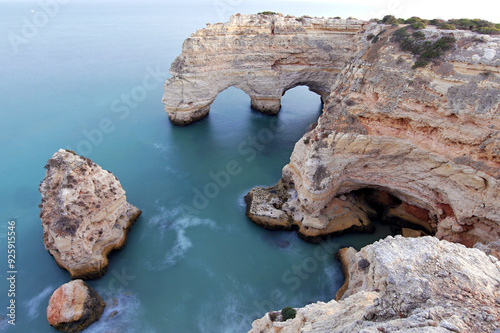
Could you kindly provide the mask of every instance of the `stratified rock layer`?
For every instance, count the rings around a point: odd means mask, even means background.
[[[285,17],[281,15],[232,15],[228,23],[211,25],[194,33],[184,43],[181,55],[173,63],[169,72],[174,76],[166,81],[163,101],[172,123],[184,125],[207,116],[211,105],[219,93],[229,87],[238,87],[250,96],[253,108],[265,113],[275,114],[280,110],[281,98],[286,91],[299,85],[305,85],[325,98],[330,94],[331,88],[338,74],[358,53],[364,30],[362,21],[352,20]]]
[[[386,27],[374,43],[369,42],[339,74],[316,127],[305,135],[296,145],[288,165],[284,167],[282,179],[278,185],[287,189],[286,196],[278,196],[274,188],[257,188],[252,191],[247,213],[256,223],[269,226],[271,219],[277,224],[296,224],[314,234],[326,234],[335,229],[335,216],[328,207],[342,196],[361,189],[371,189],[388,193],[402,201],[402,205],[389,213],[417,223],[428,233],[434,234],[439,238],[471,246],[478,242],[486,243],[500,239],[500,38],[461,31],[450,32],[457,38],[456,48],[438,62],[421,69],[411,69],[414,62],[412,55],[400,51],[398,46],[389,39],[394,28]],[[429,40],[435,40],[447,32],[428,29],[423,31]],[[356,218],[352,218],[350,228],[360,221]],[[281,201],[278,206],[269,204],[273,201]]]
[[[348,279],[348,286],[340,301],[320,302],[298,309],[296,317],[285,322],[273,322],[268,314],[253,323],[251,333],[330,332],[468,332],[492,332],[500,327],[500,262],[492,256],[488,256],[480,250],[467,248],[462,245],[439,240],[433,237],[407,238],[397,236],[387,238],[365,247],[358,252],[352,248],[343,251],[343,261],[347,263]]]
[[[40,187],[42,198],[40,217],[42,221],[44,243],[46,248],[56,260],[59,266],[68,270],[73,278],[93,279],[101,277],[106,271],[108,266],[107,256],[112,250],[121,248],[125,245],[128,231],[141,213],[137,208],[126,201],[125,193],[116,177],[90,160],[80,156],[71,151],[61,149],[53,155],[46,165],[46,175]]]
[[[50,298],[47,310],[47,317],[49,324],[60,331],[74,333],[82,331],[100,318],[104,310],[106,304],[97,292],[81,280],[75,280],[61,286],[55,291]]]
[[[279,183],[271,188],[256,188],[247,197],[247,214],[255,222],[268,228],[297,228],[302,236],[309,240],[346,230],[370,229],[369,212],[352,192],[369,188],[395,197],[403,203],[387,214],[418,225],[425,233],[471,246],[478,242],[486,243],[500,239],[500,116],[500,38],[464,31],[442,31],[431,28],[422,30],[427,40],[434,41],[445,35],[453,35],[457,40],[455,48],[438,61],[424,68],[413,69],[414,56],[401,50],[391,39],[393,27],[352,20],[285,17],[281,15],[232,15],[229,23],[212,25],[198,31],[185,41],[182,54],[172,63],[172,77],[165,84],[164,104],[171,120],[177,124],[187,124],[207,115],[211,104],[219,92],[231,86],[240,88],[251,97],[253,107],[264,112],[277,113],[281,96],[287,89],[303,84],[322,96],[325,106],[317,125],[298,142]]]

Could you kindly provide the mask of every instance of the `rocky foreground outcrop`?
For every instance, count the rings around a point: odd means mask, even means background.
[[[81,280],[75,280],[61,286],[54,292],[50,298],[47,310],[47,317],[49,324],[60,331],[74,333],[82,331],[100,318],[104,310],[106,304],[97,292],[87,284]]]
[[[166,81],[163,101],[171,121],[176,124],[184,125],[208,116],[210,106],[220,92],[229,87],[238,87],[250,96],[253,109],[272,114],[279,112],[281,97],[286,91],[299,85],[306,85],[313,91],[326,98],[329,94],[337,76],[357,55],[363,35],[365,22],[357,20],[309,18],[298,18],[280,15],[237,15],[232,15],[228,23],[208,24],[206,28],[197,31],[185,40],[181,54],[173,63],[169,72],[174,76]]]
[[[284,322],[273,322],[268,314],[253,323],[251,333],[334,332],[478,332],[493,332],[500,327],[500,261],[477,249],[471,249],[461,245],[439,240],[433,237],[407,238],[397,236],[387,238],[365,247],[358,252],[352,248],[343,251],[342,260],[347,266],[348,276],[348,287],[340,300],[326,303],[320,302],[308,305],[297,310],[297,316]]]
[[[112,173],[103,169],[89,159],[80,156],[71,151],[61,149],[50,158],[46,166],[46,175],[40,187],[42,197],[40,217],[42,221],[43,231],[43,236],[45,247],[55,259],[59,266],[69,271],[72,278],[93,279],[101,277],[106,271],[108,266],[108,254],[113,250],[122,248],[126,242],[128,231],[141,213],[136,207],[127,202],[125,193],[120,183]]]

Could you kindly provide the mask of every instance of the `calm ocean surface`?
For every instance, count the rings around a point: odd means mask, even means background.
[[[273,185],[279,180],[282,168],[288,161],[294,146],[309,124],[316,121],[321,111],[320,98],[303,87],[292,89],[283,97],[283,108],[278,117],[264,116],[250,110],[248,96],[232,87],[219,95],[208,118],[189,127],[175,127],[171,125],[161,103],[163,82],[167,77],[170,64],[180,52],[183,40],[208,22],[226,21],[231,13],[248,13],[276,8],[268,6],[264,8],[243,1],[227,0],[195,4],[188,2],[176,5],[154,2],[133,5],[122,2],[70,1],[44,9],[41,4],[55,1],[0,1],[0,282],[0,332],[56,332],[48,325],[45,313],[49,297],[56,288],[69,281],[69,274],[60,268],[44,248],[38,205],[40,201],[38,187],[44,176],[46,161],[60,148],[70,148],[94,161],[117,176],[127,193],[128,200],[144,212],[131,231],[126,248],[111,255],[109,271],[101,280],[88,282],[106,299],[107,307],[100,321],[92,325],[86,332],[246,332],[254,319],[263,316],[266,311],[332,299],[344,279],[333,255],[341,246],[350,245],[359,248],[387,234],[387,229],[379,229],[378,234],[341,236],[320,246],[304,243],[294,233],[265,231],[246,219],[243,197],[254,185]],[[5,313],[9,303],[7,277],[7,223],[10,219],[17,222],[16,327],[9,325]],[[236,162],[239,173],[215,186],[214,177]],[[200,196],[207,186],[211,189],[209,198]],[[300,9],[282,12],[300,14]]]

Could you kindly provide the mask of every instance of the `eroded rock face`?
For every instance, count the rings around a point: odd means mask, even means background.
[[[107,256],[112,250],[122,248],[125,244],[128,231],[141,213],[137,208],[126,201],[125,193],[116,177],[93,162],[70,151],[61,149],[53,155],[46,165],[46,175],[40,187],[42,198],[40,217],[42,221],[44,243],[46,248],[56,260],[59,266],[68,270],[73,278],[93,279],[101,277],[106,271],[108,266]]]
[[[266,188],[256,187],[245,197],[247,208],[246,213],[249,218],[264,228],[272,230],[296,230],[301,238],[309,242],[316,243],[326,236],[338,234],[350,231],[362,231],[369,232],[375,230],[371,221],[376,216],[376,212],[363,200],[351,194],[344,195],[334,199],[322,210],[322,215],[316,218],[310,217],[302,218],[304,215],[296,216],[301,213],[290,207],[290,202],[297,201],[295,188],[291,184],[281,181],[274,186]]]
[[[351,193],[366,188],[389,193],[406,204],[393,210],[391,214],[421,225],[426,233],[471,246],[478,242],[486,243],[500,238],[500,197],[498,180],[500,176],[500,124],[499,117],[500,93],[500,38],[463,31],[439,31],[431,28],[423,30],[428,40],[435,40],[446,34],[453,34],[457,40],[456,47],[441,60],[422,69],[412,69],[413,55],[400,51],[390,37],[395,28],[358,21],[285,17],[278,15],[233,15],[229,23],[212,25],[198,31],[185,41],[182,53],[171,66],[172,78],[166,82],[164,100],[166,109],[173,123],[185,124],[205,116],[218,93],[230,86],[238,87],[251,96],[253,107],[273,114],[279,110],[279,100],[284,91],[297,85],[306,85],[323,96],[325,107],[316,127],[307,133],[296,145],[289,164],[283,170],[282,180],[274,188],[256,189],[248,196],[247,214],[256,222],[268,228],[297,228],[303,237],[310,240],[340,231],[369,229],[369,213]],[[367,38],[381,32],[375,40]]]
[[[170,71],[173,77],[166,81],[163,101],[172,123],[184,125],[207,116],[211,105],[219,93],[229,87],[238,87],[250,96],[253,109],[266,113],[274,114],[279,111],[281,97],[287,90],[299,85],[305,85],[325,98],[329,95],[338,74],[352,60],[361,47],[359,43],[363,36],[365,22],[353,20],[286,17],[281,15],[232,15],[228,23],[211,25],[194,33],[184,42],[182,53],[172,64]]]
[[[479,249],[487,254],[496,257],[499,261],[500,259],[500,240],[495,241],[484,244],[485,243],[478,243],[474,245],[474,249],[475,248]]]
[[[106,304],[97,292],[81,280],[75,280],[61,286],[54,292],[50,298],[47,310],[47,317],[49,324],[60,331],[74,333],[82,331],[100,318],[104,310]]]
[[[433,237],[407,238],[397,236],[387,238],[365,247],[358,252],[352,248],[343,251],[343,260],[348,266],[348,286],[340,301],[333,300],[327,303],[320,302],[298,309],[296,318],[285,322],[272,322],[268,314],[253,323],[251,332],[259,333],[266,332],[396,332],[492,332],[500,327],[500,262],[492,256],[488,256],[480,250],[467,248],[462,245],[439,240]]]
[[[407,204],[393,213],[418,217],[421,223],[431,226],[430,232],[440,238],[472,246],[477,242],[486,243],[500,238],[500,93],[500,38],[461,31],[452,32],[457,39],[457,47],[439,62],[422,69],[412,69],[413,57],[399,50],[398,46],[390,41],[391,28],[387,28],[378,41],[367,48],[361,48],[355,60],[338,75],[317,126],[305,135],[296,145],[289,164],[284,168],[281,183],[290,190],[278,209],[271,210],[265,203],[249,206],[249,216],[258,223],[280,215],[282,220],[318,229],[316,233],[328,233],[335,221],[324,224],[326,207],[343,195],[365,188],[385,191]],[[444,33],[430,29],[425,31],[428,39],[436,39]],[[260,194],[273,198],[272,189],[258,189]],[[264,202],[254,195],[253,202]],[[427,211],[427,218],[421,214]]]

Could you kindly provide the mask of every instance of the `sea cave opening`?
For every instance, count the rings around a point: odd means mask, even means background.
[[[380,224],[389,226],[392,234],[396,235],[400,234],[406,237],[416,237],[435,234],[435,217],[428,209],[412,204],[400,199],[396,194],[385,188],[367,188],[369,187],[351,191],[347,195],[353,196],[356,201],[356,205],[362,210],[366,212],[372,224],[374,229]],[[370,227],[365,230],[373,233]]]

